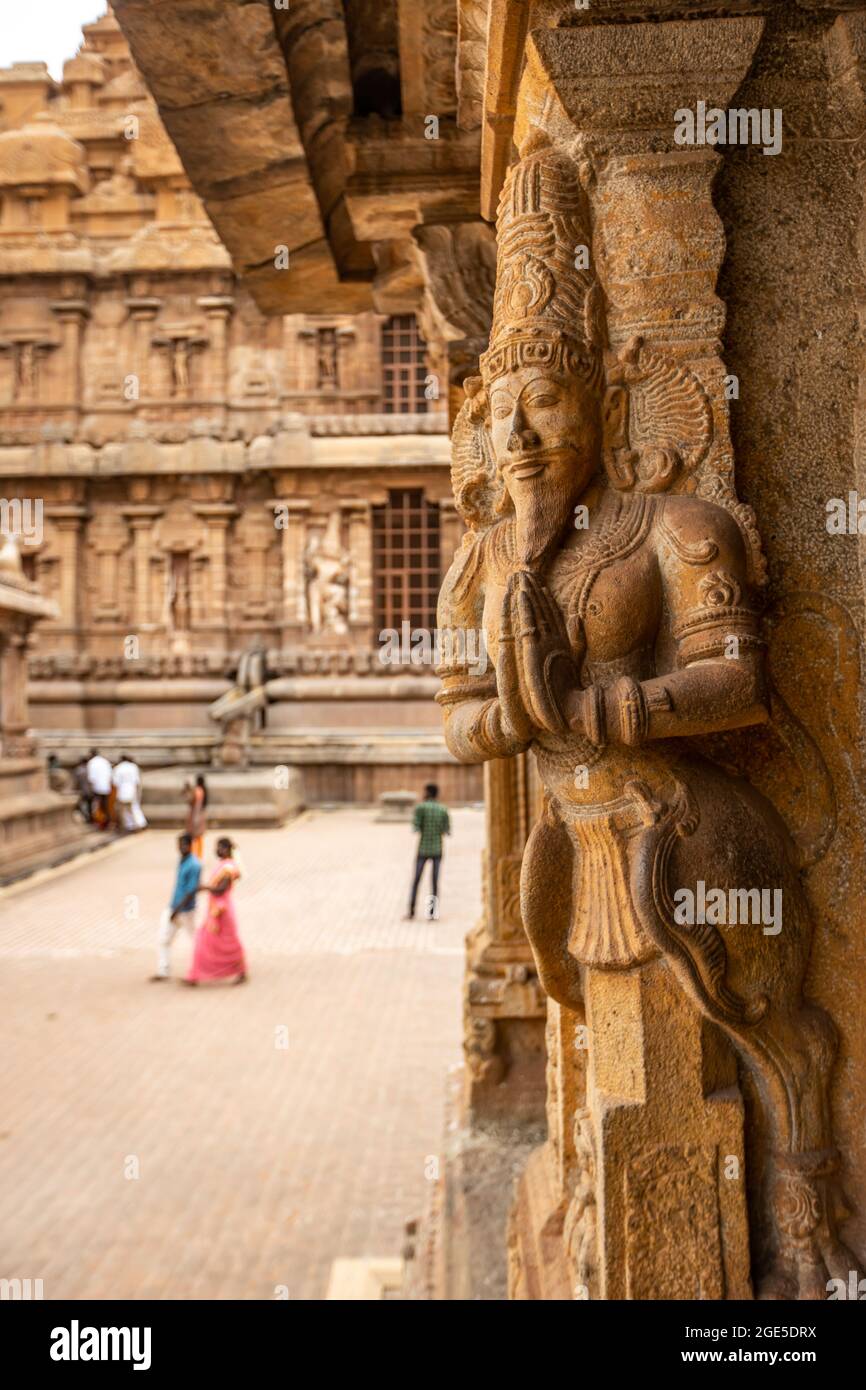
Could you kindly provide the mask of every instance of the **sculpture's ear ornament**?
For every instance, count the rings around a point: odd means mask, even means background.
[[[502,513],[503,496],[507,496],[501,476],[496,468],[486,423],[486,393],[483,389],[480,377],[468,379],[465,384],[467,398],[457,415],[452,432],[451,481],[457,512],[472,531],[482,531],[493,525]]]
[[[713,437],[713,417],[709,397],[696,376],[687,368],[645,345],[643,338],[635,337],[607,364],[607,389],[603,409],[605,467],[615,488],[650,493],[666,492],[696,471],[708,453]]]
[[[481,425],[486,421],[488,412],[488,404],[487,393],[480,375],[467,377],[464,381],[464,389],[469,405],[469,413],[474,423]]]

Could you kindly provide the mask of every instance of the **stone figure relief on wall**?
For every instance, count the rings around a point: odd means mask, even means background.
[[[835,1024],[802,993],[814,926],[799,872],[802,854],[775,807],[754,786],[703,756],[700,738],[767,723],[771,716],[759,591],[764,571],[755,519],[735,495],[732,479],[703,470],[715,426],[706,390],[688,368],[634,338],[615,355],[608,348],[603,296],[591,263],[579,269],[574,248],[592,243],[585,197],[574,164],[548,148],[534,148],[510,170],[499,206],[497,279],[491,340],[453,430],[452,475],[456,504],[469,530],[442,587],[438,626],[485,630],[491,668],[481,677],[455,661],[440,667],[447,744],[455,757],[470,764],[533,749],[546,794],[543,811],[528,840],[521,875],[521,913],[544,988],[556,1002],[582,1016],[591,978],[634,975],[657,982],[661,968],[701,1018],[727,1038],[756,1109],[747,1111],[753,1287],[764,1297],[826,1298],[827,1281],[858,1267],[836,1231],[844,1213],[829,1111],[829,1083],[836,1050]],[[668,1250],[676,1248],[706,1297],[725,1297],[718,1273],[718,1157],[711,1144],[678,1143],[672,1118],[670,1145],[628,1155],[619,1171],[626,1204],[624,1248],[632,1297],[656,1297]],[[576,1115],[583,1164],[569,1221],[574,1259],[583,1271],[596,1268],[596,1173],[607,1161],[590,1103]],[[724,902],[749,889],[782,896],[783,926],[680,911],[703,890],[720,890]],[[686,1243],[673,1215],[684,1203],[699,1215]],[[644,1208],[656,1211],[657,1260]]]
[[[167,509],[154,528],[149,567],[152,579],[158,591],[154,610],[167,636],[172,654],[182,654],[189,651],[195,608],[200,602],[203,589],[207,581],[205,569],[205,529],[186,500],[176,499]]]
[[[338,356],[338,342],[336,328],[318,330],[316,341],[317,361],[317,385],[319,389],[337,389],[339,385]]]
[[[189,632],[191,625],[191,590],[190,557],[187,551],[174,551],[167,557],[166,572],[165,619],[166,630],[173,638]]]
[[[190,327],[168,326],[153,338],[153,345],[165,353],[168,370],[168,392],[174,398],[187,399],[192,393],[192,368],[193,354],[207,348],[209,340],[207,334]]]
[[[345,635],[349,630],[348,620],[350,573],[350,556],[342,544],[340,533],[340,512],[333,511],[324,531],[313,531],[307,542],[304,559],[307,624],[310,632],[316,635],[326,634]]]
[[[44,397],[44,378],[48,356],[60,347],[60,332],[44,305],[31,299],[8,300],[0,322],[0,363],[5,366],[3,392],[7,404],[25,405],[34,404]]]

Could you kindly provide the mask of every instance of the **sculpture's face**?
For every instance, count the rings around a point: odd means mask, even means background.
[[[488,388],[490,431],[496,460],[516,512],[519,559],[529,565],[548,557],[552,546],[562,533],[579,498],[598,469],[601,447],[600,413],[597,398],[581,378],[528,365],[494,380]]]

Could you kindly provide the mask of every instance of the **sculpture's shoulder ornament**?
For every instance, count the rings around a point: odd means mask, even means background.
[[[655,530],[660,556],[669,556],[684,565],[704,566],[717,560],[723,551],[744,557],[744,545],[737,523],[723,507],[713,502],[689,494],[673,494],[666,497],[656,511]]]
[[[668,496],[656,519],[655,542],[671,616],[672,633],[678,644],[678,665],[714,658],[743,646],[762,646],[759,615],[749,578],[747,545],[736,519],[722,506],[691,495]],[[731,645],[729,638],[736,637],[738,643]]]
[[[511,527],[507,522],[500,522],[489,531],[467,532],[446,575],[440,592],[438,618],[440,626],[454,626],[466,621],[479,622],[483,608],[486,586],[492,580],[504,580],[508,576],[512,550]]]
[[[736,602],[749,586],[749,568],[746,542],[737,521],[726,508],[702,498],[691,495],[669,495],[658,508],[654,520],[654,536],[656,549],[662,568],[678,575],[682,587],[694,589],[704,588],[708,568],[728,575],[737,594],[730,600]]]

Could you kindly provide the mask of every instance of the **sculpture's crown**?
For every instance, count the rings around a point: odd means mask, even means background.
[[[596,386],[602,379],[603,328],[600,291],[591,266],[589,250],[589,222],[584,195],[573,164],[548,149],[529,154],[509,171],[500,200],[497,222],[497,276],[489,350],[481,357],[481,372],[486,383],[509,371],[531,363],[581,375]]]

